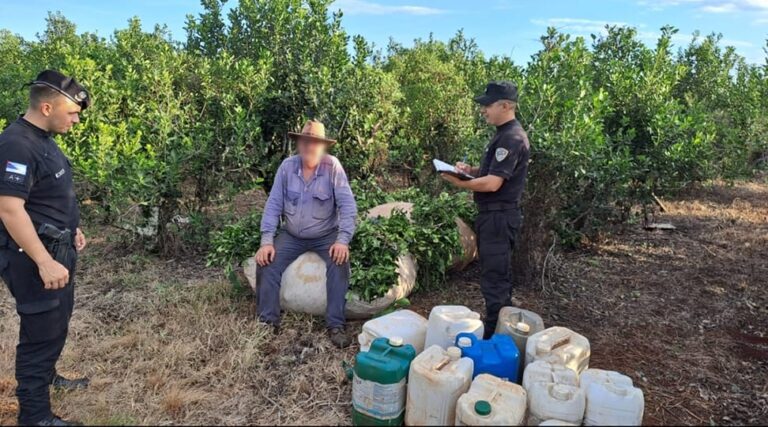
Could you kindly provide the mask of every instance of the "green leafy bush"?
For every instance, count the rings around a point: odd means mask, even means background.
[[[445,187],[431,172],[429,161],[434,156],[453,162],[466,156],[477,164],[493,130],[483,123],[470,99],[491,79],[513,79],[521,85],[519,118],[529,133],[533,148],[521,252],[539,254],[554,232],[559,242],[574,246],[607,224],[627,220],[656,195],[670,194],[692,183],[710,179],[747,177],[768,165],[768,64],[750,64],[718,35],[695,36],[687,46],[675,47],[677,29],[664,26],[655,45],[643,43],[636,29],[612,26],[590,40],[549,29],[541,39],[541,49],[523,66],[504,56],[485,57],[475,42],[460,32],[448,40],[417,40],[410,48],[394,43],[378,52],[363,37],[347,35],[331,0],[242,0],[225,8],[223,0],[203,0],[203,13],[188,17],[186,41],[173,41],[163,26],[145,32],[137,18],[108,38],[77,32],[75,24],[58,14],[49,15],[45,30],[29,41],[0,28],[0,88],[0,122],[11,122],[26,106],[25,92],[15,89],[45,68],[57,68],[78,77],[91,90],[95,104],[83,116],[83,122],[60,140],[74,164],[80,197],[89,201],[86,218],[135,230],[155,223],[154,246],[169,255],[181,247],[204,247],[212,230],[214,252],[224,231],[212,212],[240,191],[264,183],[268,189],[279,162],[295,148],[285,134],[309,118],[322,119],[339,142],[334,149],[359,187],[357,194],[362,208],[399,199],[418,201],[423,194],[438,195]],[[430,247],[449,246],[450,235],[405,236],[416,256],[429,260],[423,276],[428,283],[441,281],[443,254],[429,254]],[[444,207],[414,215],[416,222],[443,224],[450,209]],[[202,236],[191,245],[175,245],[188,229],[179,225],[191,221]],[[373,237],[395,226],[382,225],[379,231],[362,226],[361,238],[373,247]],[[530,256],[523,263],[536,267],[542,257]],[[404,192],[380,191],[381,186],[388,190],[416,187]],[[432,242],[422,250],[412,242]]]

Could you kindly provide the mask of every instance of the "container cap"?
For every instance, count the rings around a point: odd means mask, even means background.
[[[403,346],[404,342],[403,338],[398,336],[394,336],[389,339],[388,344],[394,347],[399,347]]]
[[[526,323],[521,321],[522,322],[518,322],[515,326],[516,329],[524,333],[529,333],[531,328],[529,327],[531,326]]]
[[[466,337],[463,337],[459,338],[457,343],[460,348],[472,347],[472,341],[470,338]]]
[[[449,347],[446,351],[447,354],[449,358],[453,361],[455,361],[461,358],[461,350],[457,347]]]
[[[565,386],[560,384],[555,384],[552,388],[551,393],[552,397],[560,401],[568,401],[571,397],[571,393],[569,389]]]
[[[477,414],[481,416],[486,416],[490,415],[492,411],[492,407],[490,403],[488,401],[482,400],[477,400],[474,406],[474,409]]]

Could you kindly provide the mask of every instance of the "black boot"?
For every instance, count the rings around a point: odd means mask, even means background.
[[[332,343],[338,348],[342,349],[350,346],[352,342],[350,338],[347,335],[344,327],[335,327],[328,330],[329,338]]]
[[[78,422],[70,421],[66,421],[54,415],[52,415],[47,418],[33,425],[36,426],[55,426],[59,427],[72,426],[82,426],[82,424]]]
[[[53,378],[51,385],[54,388],[58,390],[69,391],[85,389],[89,386],[90,380],[87,378],[68,379],[57,374]]]

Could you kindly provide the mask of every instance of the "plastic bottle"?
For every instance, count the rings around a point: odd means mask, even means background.
[[[361,351],[368,351],[373,340],[380,337],[387,338],[395,336],[403,338],[404,343],[412,345],[418,354],[424,350],[424,346],[427,328],[427,319],[420,315],[410,310],[399,310],[368,321],[362,326],[362,331],[358,336]]]
[[[582,373],[582,383],[581,387],[585,394],[586,400],[586,408],[584,420],[584,425],[617,425],[636,426],[641,425],[644,411],[644,398],[642,390],[633,386],[633,381],[629,377],[614,371],[608,371],[596,369],[588,369]]]
[[[553,383],[569,385],[579,387],[579,376],[572,370],[560,365],[556,365],[546,361],[540,360],[528,365],[525,369],[523,377],[522,384],[525,389],[529,389],[532,383],[537,382]]]
[[[487,340],[480,340],[475,335],[468,333],[462,333],[457,336],[456,343],[461,350],[463,356],[471,358],[474,362],[474,377],[484,373],[490,374],[507,381],[518,382],[520,359],[520,354],[513,340],[509,336],[496,334]]]
[[[487,374],[481,374],[475,378],[468,392],[460,397],[457,403],[455,425],[460,426],[513,426],[522,425],[525,419],[527,393],[521,386]]]
[[[578,374],[588,368],[590,353],[590,345],[588,339],[581,335],[567,328],[561,327],[550,327],[531,336],[528,340],[526,346],[526,366],[531,363],[538,360],[544,360],[552,363],[561,365],[573,370]]]
[[[449,306],[437,306],[432,309],[429,318],[425,344],[425,349],[433,345],[438,345],[445,349],[454,345],[456,337],[459,333],[465,332],[472,333],[482,340],[484,331],[484,327],[479,314],[463,306]]]
[[[472,381],[473,361],[468,358],[462,358],[460,350],[454,346],[445,351],[439,346],[435,345],[428,348],[414,359],[410,367],[408,386],[405,423],[410,426],[438,426],[449,425],[454,421],[456,410],[456,403],[459,397],[468,391]]]
[[[352,415],[352,421],[354,425],[379,426],[397,426],[403,424],[406,396],[406,383],[410,364],[417,354],[412,345],[403,345],[403,340],[398,337],[393,337],[388,340],[384,338],[376,338],[371,345],[370,351],[358,353],[353,371],[352,402],[353,406]]]
[[[553,419],[575,424],[580,425],[583,419],[585,411],[585,396],[582,390],[577,387],[559,384],[540,382],[534,382],[528,390],[528,402],[529,410],[528,425],[538,425],[543,421]]]

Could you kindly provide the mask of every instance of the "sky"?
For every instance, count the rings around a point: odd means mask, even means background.
[[[636,26],[642,39],[649,43],[655,42],[662,26],[669,24],[681,29],[674,42],[679,46],[687,45],[694,31],[699,30],[702,34],[723,33],[725,43],[733,46],[752,63],[766,63],[764,49],[768,35],[768,0],[336,0],[331,8],[344,11],[343,26],[350,35],[360,34],[380,48],[386,47],[390,38],[408,46],[415,38],[427,38],[432,32],[437,39],[446,40],[462,28],[468,37],[473,37],[485,53],[511,56],[517,63],[525,63],[539,48],[539,38],[550,25],[570,34],[587,36],[600,33],[606,24]],[[138,16],[149,31],[156,24],[166,24],[176,40],[185,40],[184,26],[186,14],[198,14],[202,10],[198,0],[80,0],[64,2],[60,0],[0,0],[0,29],[6,29],[30,39],[44,29],[47,11],[58,11],[77,24],[79,31],[95,32],[102,36],[109,36],[116,29],[125,27],[129,17]]]

